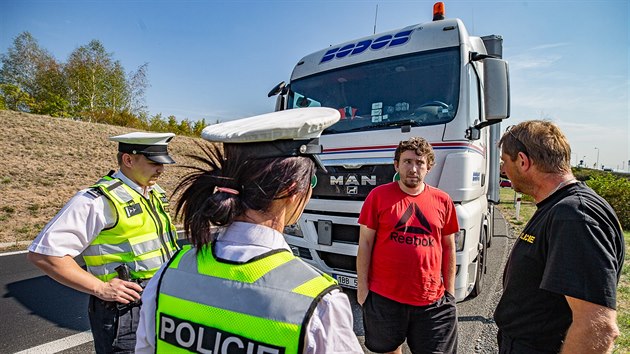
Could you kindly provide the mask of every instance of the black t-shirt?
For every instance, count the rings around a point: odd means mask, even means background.
[[[564,295],[616,309],[616,287],[620,277],[624,256],[624,241],[619,221],[608,203],[583,183],[575,183],[560,189],[537,205],[537,209],[514,245],[504,271],[503,283],[504,291],[494,315],[495,320],[500,330],[511,338],[524,340],[533,347],[544,350],[559,351],[567,331],[572,321],[572,313]]]

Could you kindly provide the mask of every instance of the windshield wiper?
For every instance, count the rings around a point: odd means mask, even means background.
[[[369,130],[377,128],[390,127],[396,127],[411,126],[416,127],[421,125],[420,123],[414,120],[410,119],[402,119],[404,120],[388,121],[383,121],[379,123],[365,126],[357,127],[346,131],[348,132],[352,132]]]

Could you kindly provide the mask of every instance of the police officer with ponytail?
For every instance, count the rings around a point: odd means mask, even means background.
[[[158,272],[144,290],[136,353],[167,353],[188,352],[215,353],[363,353],[354,333],[351,308],[347,297],[332,278],[308,265],[293,255],[282,234],[285,226],[296,223],[311,195],[317,166],[323,168],[317,154],[322,151],[317,139],[324,129],[338,121],[340,115],[335,109],[317,107],[282,111],[213,125],[204,129],[201,136],[212,143],[204,147],[206,155],[196,157],[203,166],[196,169],[181,181],[175,192],[178,196],[177,214],[183,216],[185,230],[192,245],[182,249]]]
[[[76,290],[90,294],[88,313],[97,353],[133,353],[140,309],[140,295],[147,282],[155,273],[178,249],[176,231],[168,212],[168,201],[166,192],[155,183],[164,170],[164,165],[176,162],[168,155],[167,146],[175,134],[169,133],[150,133],[136,132],[109,138],[119,143],[117,159],[120,169],[103,177],[92,186],[77,193],[45,227],[29,247],[28,259],[55,280]],[[83,269],[73,258],[82,254],[87,270]]]

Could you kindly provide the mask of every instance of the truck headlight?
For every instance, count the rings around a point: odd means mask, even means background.
[[[293,236],[300,237],[304,237],[303,233],[298,223],[296,223],[294,224],[285,226],[284,231],[284,233]]]
[[[466,231],[463,229],[455,233],[455,241],[456,251],[458,252],[463,250],[465,242],[465,235]]]

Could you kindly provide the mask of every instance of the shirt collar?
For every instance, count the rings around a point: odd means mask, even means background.
[[[218,241],[222,241],[252,245],[273,249],[283,248],[289,251],[292,251],[284,238],[283,234],[273,229],[266,226],[244,222],[233,222],[219,237]]]
[[[146,195],[145,193],[145,189],[141,187],[134,182],[129,178],[122,173],[122,171],[118,170],[111,176],[114,178],[120,179],[120,180],[131,188],[136,191],[141,195],[142,195],[146,198],[148,198],[149,192],[153,189],[153,185],[146,188]]]

